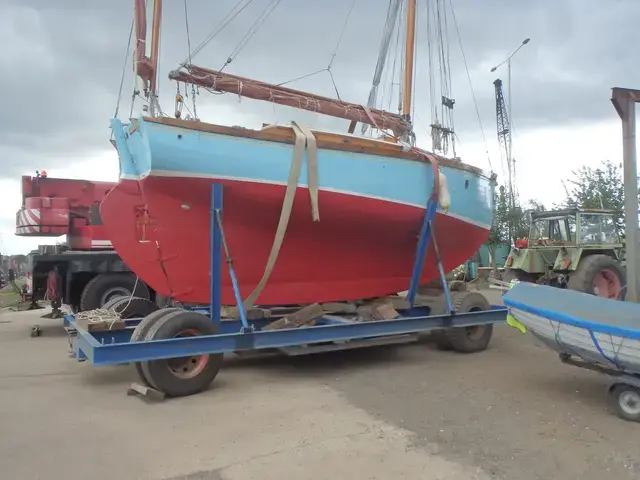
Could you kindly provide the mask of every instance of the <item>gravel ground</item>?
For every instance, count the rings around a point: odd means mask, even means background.
[[[438,351],[428,342],[401,347],[381,348],[293,359],[271,358],[229,360],[210,391],[193,397],[151,405],[123,394],[132,376],[129,366],[97,368],[67,358],[67,340],[57,322],[37,318],[44,312],[5,313],[0,316],[0,416],[0,456],[4,478],[180,479],[344,479],[410,478],[459,480],[500,478],[521,480],[546,479],[640,479],[640,460],[637,449],[640,425],[619,420],[607,406],[603,378],[597,374],[560,364],[552,352],[536,345],[513,328],[498,326],[489,350],[480,354],[466,355]],[[29,339],[29,328],[36,322],[44,324],[43,337]]]

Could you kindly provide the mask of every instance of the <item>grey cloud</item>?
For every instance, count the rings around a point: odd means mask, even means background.
[[[0,89],[6,114],[0,117],[0,154],[3,158],[1,178],[75,161],[89,153],[108,148],[108,119],[113,115],[131,20],[132,0],[91,1],[87,0],[10,0],[0,8],[5,43],[11,34],[17,47],[0,51]],[[489,68],[500,61],[525,37],[532,37],[531,43],[513,61],[514,122],[520,131],[531,127],[590,122],[614,116],[608,99],[610,86],[640,83],[627,46],[636,44],[640,8],[634,0],[540,0],[533,2],[502,0],[452,0],[455,10],[488,140],[493,141],[494,120],[493,81],[498,75],[506,81],[506,68],[491,74]],[[304,1],[283,0],[237,58],[228,67],[229,72],[278,83],[327,66],[351,1],[344,0]],[[342,98],[365,103],[375,64],[387,1],[357,0],[333,69]],[[175,86],[166,79],[167,72],[187,56],[187,42],[182,1],[165,1],[161,58],[163,109],[172,114]],[[231,107],[254,123],[262,121],[313,120],[313,115],[274,106],[246,100],[239,104],[234,96],[213,96],[203,91],[197,98],[202,112],[228,112]],[[194,59],[194,63],[219,68],[269,1],[256,0]],[[462,138],[478,137],[478,125],[454,30],[450,42],[457,129]],[[188,0],[191,38],[194,47],[229,10],[236,0]],[[429,120],[425,17],[418,33],[417,111],[425,124]],[[291,85],[326,95],[335,95],[327,72]],[[126,73],[121,115],[127,116],[133,78],[130,61]],[[344,128],[344,122],[318,117],[313,123],[319,126]],[[422,11],[426,0],[420,0]]]

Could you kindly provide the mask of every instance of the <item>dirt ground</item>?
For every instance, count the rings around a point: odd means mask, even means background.
[[[560,364],[553,353],[535,345],[529,338],[508,327],[498,326],[489,350],[480,354],[464,355],[437,351],[429,342],[407,346],[356,351],[301,358],[229,359],[209,392],[151,405],[124,393],[133,377],[130,366],[96,368],[67,357],[68,342],[58,321],[39,319],[40,312],[4,312],[0,317],[0,455],[4,478],[181,479],[387,479],[391,478],[452,479],[636,479],[640,478],[640,457],[637,446],[640,426],[618,419],[607,406],[604,379],[597,374]],[[30,327],[36,323],[43,325],[43,337],[29,338]]]
[[[21,296],[14,291],[13,287],[8,286],[0,290],[0,308],[4,308],[11,307],[18,304],[21,300]]]

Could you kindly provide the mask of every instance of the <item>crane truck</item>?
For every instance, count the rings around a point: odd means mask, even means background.
[[[66,242],[55,245],[41,245],[27,256],[27,283],[24,292],[24,301],[51,300],[54,308],[60,307],[54,303],[66,304],[75,312],[97,309],[115,297],[132,295],[154,301],[156,296],[155,292],[133,273],[115,251],[100,218],[99,204],[116,183],[47,177],[44,171],[34,177],[22,176],[22,206],[16,215],[16,235],[26,237],[66,237]],[[52,271],[56,280],[52,285]]]

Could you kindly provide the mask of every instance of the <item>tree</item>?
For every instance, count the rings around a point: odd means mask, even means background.
[[[509,241],[509,235],[507,219],[509,215],[509,208],[506,191],[504,187],[500,186],[498,190],[494,192],[494,209],[492,223],[492,227],[489,234],[488,242],[487,242],[490,247]]]
[[[621,163],[617,163],[607,160],[602,167],[594,168],[584,166],[572,172],[573,178],[567,181],[569,186],[565,185],[566,193],[566,199],[562,206],[570,207],[613,210],[615,222],[619,233],[624,237],[624,195],[623,168]]]

